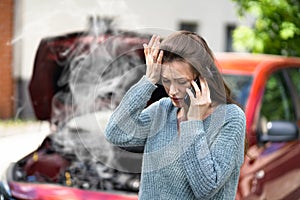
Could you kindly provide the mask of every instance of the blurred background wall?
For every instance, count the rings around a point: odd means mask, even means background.
[[[0,16],[0,74],[2,78],[0,85],[0,119],[18,118],[25,119],[33,119],[34,115],[28,93],[28,86],[32,73],[35,54],[38,46],[41,39],[46,37],[62,35],[68,33],[87,30],[89,17],[93,16],[108,17],[106,16],[115,18],[114,25],[119,29],[126,30],[141,31],[150,33],[154,33],[158,30],[172,30],[186,29],[191,30],[200,34],[206,39],[210,46],[215,51],[233,51],[231,41],[231,31],[237,26],[243,23],[251,24],[251,18],[241,22],[236,14],[234,3],[230,0],[178,0],[168,1],[154,0],[150,1],[130,0],[38,0],[0,0],[0,7],[1,11]]]
[[[12,39],[13,35],[13,16],[14,8],[12,0],[0,0],[0,11],[1,9],[0,16],[0,75],[1,79],[0,84],[0,118],[9,118],[14,115],[14,102],[12,98],[14,97],[14,83],[12,75],[13,71],[13,67],[12,62],[13,58],[12,55],[12,47],[10,43]]]

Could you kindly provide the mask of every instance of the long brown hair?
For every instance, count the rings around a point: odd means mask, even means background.
[[[205,78],[211,91],[211,98],[213,103],[221,104],[224,103],[228,104],[232,103],[236,103],[231,96],[231,91],[223,79],[221,74],[215,64],[215,58],[211,50],[208,46],[206,42],[202,37],[195,33],[187,31],[178,31],[165,38],[161,43],[160,47],[164,52],[163,63],[166,63],[174,61],[183,61],[189,63],[197,74],[200,74],[201,77]]]
[[[169,36],[162,41],[160,47],[164,52],[163,63],[167,63],[175,61],[181,61],[189,63],[197,74],[206,79],[207,82],[210,89],[212,103],[216,105],[221,104],[235,104],[242,108],[232,97],[230,88],[228,87],[216,65],[216,61],[212,51],[204,39],[196,33],[182,30],[174,33]],[[248,146],[247,138],[245,138],[245,153],[246,153]]]

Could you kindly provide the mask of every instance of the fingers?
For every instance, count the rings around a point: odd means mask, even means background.
[[[208,84],[206,80],[206,79],[203,78],[204,82],[203,81],[203,86],[200,86],[204,88],[204,92],[206,92],[204,94],[206,97],[208,101],[208,103],[211,103],[210,90],[208,86]]]
[[[159,80],[160,79],[161,67],[163,56],[163,51],[160,51],[160,37],[155,35],[153,35],[148,44],[143,44],[145,57],[146,61],[146,67],[147,65],[146,73],[146,77],[154,84],[156,84]]]
[[[210,92],[210,88],[209,90],[208,84],[205,78],[199,78],[201,87],[201,94],[203,97],[204,98],[205,98],[207,103],[211,103]]]
[[[161,49],[159,55],[157,59],[157,62],[160,66],[162,64],[163,52]]]
[[[210,92],[208,85],[208,84],[205,78],[203,78],[199,77],[200,87],[197,85],[195,81],[192,81],[191,83],[196,93],[195,97],[193,98],[200,104],[209,104],[211,103]]]
[[[144,50],[145,55],[148,55],[150,53],[151,47],[152,47],[154,42],[156,39],[156,35],[153,35],[150,40],[148,44],[143,44]]]
[[[193,81],[195,80],[191,81],[191,83],[196,93],[196,95],[199,94],[201,94],[201,91],[199,87],[195,81]],[[200,85],[201,88],[201,79],[199,79]]]
[[[146,56],[152,56],[153,59],[156,60],[158,55],[160,43],[160,37],[155,35],[153,35],[150,40],[148,44],[143,44],[144,50],[145,57]]]
[[[193,93],[192,92],[190,88],[186,88],[186,91],[190,98],[190,99],[195,98]]]
[[[145,57],[147,54],[148,56],[149,50],[148,45],[147,44],[143,44]]]
[[[157,42],[159,43],[155,43],[157,44],[151,48],[152,50],[152,55],[154,60],[157,60],[159,49],[159,44],[161,43]]]
[[[158,37],[159,36],[153,35],[150,40],[148,44],[149,48],[150,46],[151,48],[156,41]]]

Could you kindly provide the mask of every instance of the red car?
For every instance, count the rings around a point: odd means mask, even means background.
[[[49,120],[55,128],[51,134],[46,138],[38,149],[12,165],[8,170],[6,178],[0,185],[0,199],[28,199],[37,200],[50,199],[54,200],[63,199],[136,199],[139,187],[141,161],[143,148],[139,147],[125,150],[109,145],[100,133],[112,109],[117,106],[120,100],[128,88],[138,80],[145,72],[142,44],[148,41],[151,36],[125,32],[116,33],[112,32],[95,36],[87,33],[78,33],[57,37],[47,38],[41,41],[36,56],[34,70],[29,90],[32,98],[32,102],[37,118],[41,120]],[[290,58],[278,56],[231,53],[216,54],[218,65],[230,87],[234,98],[244,107],[247,120],[247,135],[249,147],[241,172],[236,199],[300,199],[300,144],[299,140],[300,112],[300,58]],[[155,101],[166,95],[163,88],[159,86],[148,103]]]
[[[247,122],[247,135],[250,147],[241,170],[237,199],[284,199],[288,200],[295,199],[300,199],[300,143],[299,139],[300,115],[300,58],[290,58],[279,56],[268,55],[236,54],[221,54],[217,55],[218,63],[236,98],[236,100],[242,104],[245,110]]]

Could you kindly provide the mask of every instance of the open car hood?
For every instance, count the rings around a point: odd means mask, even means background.
[[[76,83],[86,83],[103,86],[101,89],[107,90],[100,93],[94,100],[98,102],[97,107],[105,106],[105,101],[111,104],[111,98],[117,90],[119,99],[113,102],[117,104],[120,98],[129,87],[140,79],[145,72],[145,67],[140,67],[145,62],[142,44],[148,42],[151,36],[144,34],[140,34],[129,32],[112,32],[95,35],[88,32],[77,32],[54,37],[50,37],[42,39],[38,47],[37,52],[35,57],[33,74],[29,84],[29,91],[31,98],[34,111],[37,119],[42,120],[47,120],[60,121],[65,120],[67,113],[73,112],[75,107],[81,107],[81,105],[74,104],[74,94],[79,93],[73,89],[75,84],[74,79],[78,79]],[[97,82],[89,82],[94,78],[79,79],[84,76],[83,69],[86,68],[90,73],[97,74]],[[160,86],[151,101],[166,95]],[[77,76],[71,74],[75,71],[78,72]]]
[[[110,113],[98,112],[76,117],[68,123],[61,129],[47,136],[38,149],[29,154],[15,163],[10,169],[8,181],[11,193],[15,199],[24,199],[41,200],[50,198],[54,200],[67,199],[137,199],[137,195],[140,183],[140,173],[142,161],[142,154],[130,152],[121,148],[114,146],[106,141],[103,134],[99,133],[103,124],[107,122]],[[100,121],[102,124],[96,124]]]
[[[48,120],[57,127],[42,143],[38,149],[16,162],[11,171],[12,177],[9,182],[13,197],[24,199],[50,199],[75,199],[137,199],[137,193],[139,189],[141,164],[143,148],[139,147],[132,149],[119,148],[110,144],[105,140],[103,132],[106,123],[113,109],[118,105],[126,91],[144,75],[146,70],[143,48],[143,44],[148,42],[151,35],[128,32],[111,32],[96,35],[88,32],[78,32],[55,37],[46,38],[41,40],[35,58],[33,74],[29,86],[29,90],[36,118],[40,120]],[[160,84],[157,88],[153,93],[148,105],[157,100],[168,95]]]

